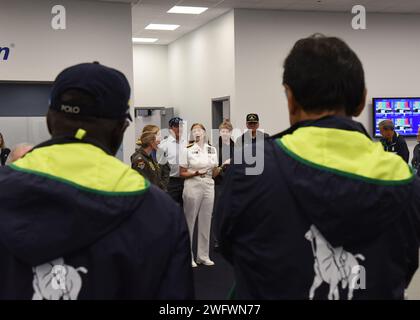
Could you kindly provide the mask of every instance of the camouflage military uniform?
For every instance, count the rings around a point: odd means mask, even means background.
[[[132,168],[139,172],[140,174],[146,178],[152,183],[164,190],[165,190],[165,185],[161,177],[161,168],[158,163],[154,160],[152,156],[147,154],[142,147],[139,147],[133,155],[131,156]]]

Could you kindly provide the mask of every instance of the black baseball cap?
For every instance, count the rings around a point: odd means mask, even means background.
[[[122,119],[127,118],[132,120],[129,111],[130,87],[129,83],[124,74],[117,70],[100,64],[97,61],[92,63],[84,63],[72,66],[62,71],[56,78],[50,96],[50,109],[62,112],[92,117],[114,119]],[[69,90],[78,90],[90,96],[95,100],[95,104],[89,106],[77,101],[62,103],[62,95]]]
[[[169,120],[169,127],[179,127],[179,124],[183,122],[183,119],[179,117],[174,117]]]
[[[257,114],[253,113],[249,114],[246,117],[246,122],[259,122],[259,118]]]

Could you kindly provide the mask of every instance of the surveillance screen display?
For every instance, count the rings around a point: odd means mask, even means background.
[[[406,136],[416,136],[420,123],[420,98],[373,98],[374,130],[374,137],[381,137],[378,125],[382,120],[389,119],[393,121],[395,127],[395,131],[401,135]]]

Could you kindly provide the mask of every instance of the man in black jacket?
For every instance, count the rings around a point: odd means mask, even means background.
[[[387,119],[382,121],[378,124],[382,137],[380,140],[383,146],[385,151],[395,153],[402,157],[407,164],[409,160],[409,150],[406,143],[405,139],[394,130],[394,124],[391,120]]]
[[[258,114],[252,113],[246,115],[246,125],[248,130],[244,132],[241,136],[237,138],[236,143],[239,147],[245,146],[251,144],[255,147],[257,140],[267,138],[269,135],[260,130],[258,130],[259,128],[259,118]]]
[[[260,158],[263,152],[261,150],[258,154],[256,149],[260,149],[264,144],[264,140],[270,135],[258,129],[260,125],[258,114],[251,113],[246,116],[246,125],[248,130],[236,139],[235,146],[236,148],[235,155],[236,153],[235,162],[241,163],[242,162],[254,167],[254,170],[257,174],[261,172],[261,169],[259,168]]]
[[[355,53],[340,39],[315,34],[296,43],[284,63],[283,83],[286,92],[291,128],[266,140],[263,151],[264,155],[264,169],[261,175],[246,175],[246,164],[232,166],[225,178],[225,191],[222,195],[217,210],[220,250],[234,266],[237,299],[403,299],[405,290],[418,266],[418,218],[420,186],[407,165],[400,157],[383,151],[381,144],[373,142],[361,124],[352,120],[352,116],[358,116],[364,108],[366,95],[363,66]]]
[[[85,63],[68,68],[58,75],[53,86],[47,120],[52,139],[37,146],[22,158],[0,171],[0,299],[66,300],[89,299],[193,299],[193,288],[189,237],[184,216],[179,206],[167,195],[149,182],[135,171],[114,157],[121,143],[124,132],[128,125],[130,88],[126,77],[119,71],[94,63]]]

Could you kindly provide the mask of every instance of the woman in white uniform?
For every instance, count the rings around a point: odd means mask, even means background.
[[[185,178],[183,194],[184,210],[190,234],[191,243],[196,219],[198,215],[197,263],[209,266],[214,265],[209,256],[210,234],[211,220],[214,202],[214,183],[213,176],[216,172],[215,168],[218,166],[218,159],[216,149],[208,144],[205,129],[202,124],[195,124],[190,128],[194,143],[190,144],[184,152],[183,160],[180,165],[180,175]],[[192,267],[197,266],[192,252]],[[192,250],[192,242],[191,244],[191,252]]]

